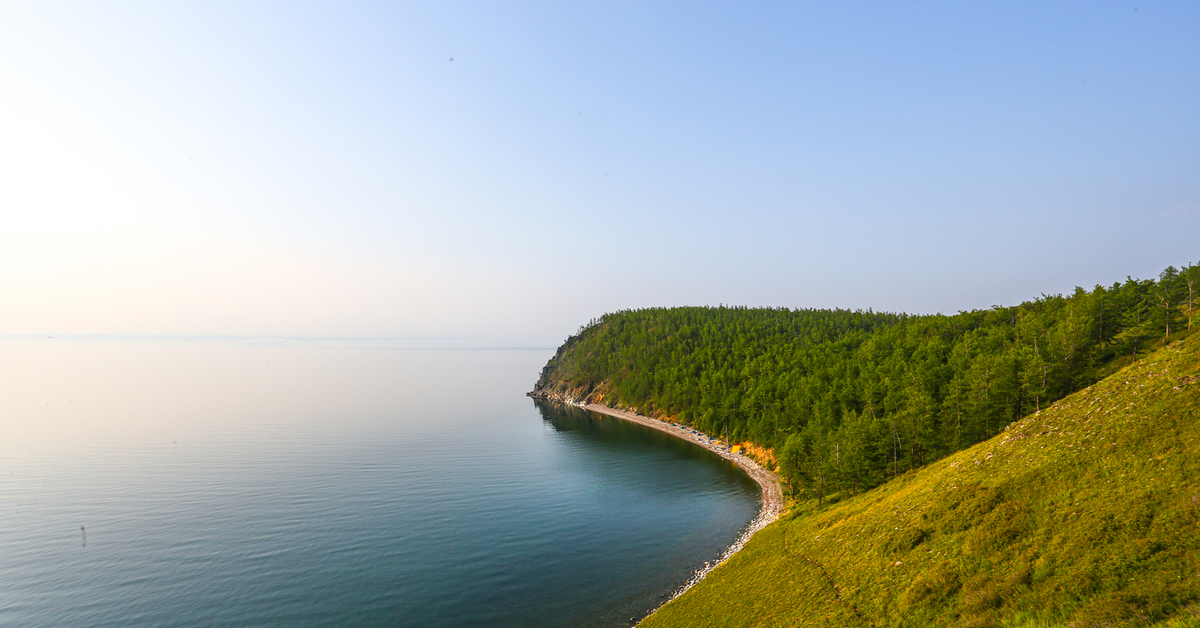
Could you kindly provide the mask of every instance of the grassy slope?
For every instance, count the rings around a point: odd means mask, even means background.
[[[1124,625],[1200,626],[1200,334],[1170,346],[1014,425],[993,439],[939,461],[867,493],[813,513],[798,509],[758,534],[747,547],[691,591],[649,617],[642,626],[989,626],[1101,626]]]

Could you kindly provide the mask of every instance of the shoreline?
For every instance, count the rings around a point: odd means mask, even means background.
[[[781,484],[777,475],[765,469],[748,456],[734,453],[707,440],[707,435],[702,439],[692,434],[692,428],[597,404],[586,404],[567,402],[547,397],[538,397],[646,426],[703,447],[734,463],[761,487],[760,510],[733,543],[713,562],[707,562],[661,604],[650,611],[647,616],[684,593],[702,580],[713,570],[741,550],[754,534],[778,518],[783,509],[783,496]]]

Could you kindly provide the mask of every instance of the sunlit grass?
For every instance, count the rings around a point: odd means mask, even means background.
[[[688,593],[648,618],[644,626],[1124,626],[1200,627],[1200,338],[1192,335],[1012,426],[996,437],[862,495],[817,510],[812,503],[798,503],[791,513],[763,531],[741,552]]]

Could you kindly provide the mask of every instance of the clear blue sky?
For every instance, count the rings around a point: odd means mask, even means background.
[[[319,3],[6,2],[0,8],[0,292],[0,334],[145,334],[442,338],[519,345],[553,346],[595,315],[622,308],[710,304],[860,308],[921,313],[990,307],[1200,261],[1200,3],[1135,1],[1055,3],[535,3],[531,2]]]

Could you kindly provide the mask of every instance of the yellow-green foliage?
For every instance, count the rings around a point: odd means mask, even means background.
[[[1160,350],[1108,378],[1014,424],[998,436],[861,495],[819,510],[798,508],[757,535],[746,548],[686,594],[644,621],[646,628],[716,626],[1164,626],[1200,626],[1200,334]]]

